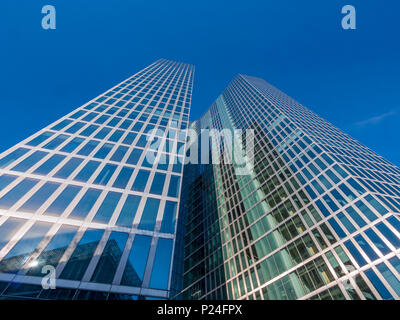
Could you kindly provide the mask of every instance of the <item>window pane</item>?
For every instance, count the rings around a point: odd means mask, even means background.
[[[381,263],[376,266],[386,280],[392,288],[393,288],[397,295],[400,295],[400,282],[390,270],[386,265],[385,263]]]
[[[153,267],[153,271],[151,277],[150,286],[151,288],[162,289],[166,290],[168,287],[169,274],[170,268],[172,248],[173,241],[171,239],[167,239],[159,238],[154,262]]]
[[[92,229],[88,229],[85,233],[75,249],[73,253],[67,263],[60,276],[61,279],[79,280],[82,278],[89,264],[95,250],[104,233],[104,230]]]
[[[37,276],[42,277],[42,267],[46,265],[51,265],[56,268],[60,259],[71,242],[77,231],[78,227],[75,226],[63,225],[52,238],[49,243],[39,256],[33,261],[28,265],[34,265],[28,270],[27,275],[32,276]]]
[[[0,272],[5,272],[14,273],[18,272],[23,265],[44,237],[49,230],[52,224],[45,222],[36,222],[25,234],[10,251],[2,260],[0,263]]]
[[[1,159],[0,160],[0,168],[3,168],[7,166],[16,160],[29,151],[29,149],[23,148],[19,148],[7,155]]]
[[[368,269],[370,270],[365,271],[365,273],[371,282],[384,300],[393,300],[393,297],[380,280],[372,269]]]
[[[129,164],[133,164],[133,165],[137,164],[142,153],[142,150],[140,149],[133,149],[128,159],[127,158],[127,163]]]
[[[152,239],[150,236],[139,235],[135,235],[133,243],[121,281],[121,285],[134,286],[141,286],[142,281],[146,265]]]
[[[69,216],[69,218],[84,219],[85,219],[88,214],[92,208],[100,194],[101,194],[101,190],[95,189],[91,189],[91,188],[86,191],[86,192]]]
[[[48,182],[42,186],[34,195],[21,206],[18,210],[28,212],[36,212],[41,206],[45,201],[47,201],[54,192],[60,185],[61,184],[56,183]]]
[[[131,145],[136,137],[136,134],[134,133],[128,133],[128,134],[125,138],[122,143],[126,144]]]
[[[140,170],[136,177],[132,187],[132,190],[135,191],[143,192],[147,183],[148,178],[150,173],[150,171],[144,170]]]
[[[114,146],[113,144],[105,143],[94,156],[95,158],[104,159],[105,159],[111,150]]]
[[[13,181],[17,178],[16,176],[8,175],[9,174],[5,174],[0,176],[0,191],[2,190],[6,187]]]
[[[78,181],[87,182],[100,164],[100,162],[90,160],[81,170],[74,179],[74,180]]]
[[[99,139],[103,139],[108,135],[111,130],[110,128],[103,128],[96,134],[95,138]]]
[[[10,241],[15,234],[22,226],[27,220],[11,217],[9,217],[0,227],[0,250]]]
[[[79,150],[77,154],[86,156],[90,154],[97,146],[99,143],[99,141],[96,141],[92,140],[87,143],[86,144],[83,148]]]
[[[155,173],[150,191],[150,193],[161,195],[163,190],[165,180],[166,176],[165,174],[156,172],[158,173]]]
[[[91,281],[102,283],[111,283],[125,247],[126,241],[128,237],[128,233],[116,232],[112,232],[109,238],[94,272]]]
[[[107,184],[112,176],[117,167],[116,165],[108,164],[105,165],[105,166],[98,175],[94,181],[94,184],[107,185]]]
[[[83,138],[76,137],[73,139],[61,149],[61,151],[69,153],[73,152],[84,140]]]
[[[171,197],[178,197],[179,193],[180,181],[180,177],[178,176],[174,176],[172,175],[170,179],[170,182],[168,192],[168,196]]]
[[[44,146],[43,147],[43,148],[48,149],[54,150],[55,149],[70,137],[69,135],[60,134],[49,142]]]
[[[64,128],[71,123],[72,123],[72,120],[66,119],[62,121],[51,128],[53,130],[60,130]]]
[[[89,126],[84,130],[80,133],[80,135],[85,136],[90,136],[93,132],[99,128],[99,126],[95,125],[91,125]]]
[[[65,131],[65,132],[70,133],[75,133],[85,126],[86,124],[82,122],[77,122],[79,123],[76,123],[66,130]]]
[[[70,204],[81,189],[81,187],[77,186],[69,185],[63,190],[56,200],[52,203],[48,209],[47,209],[45,214],[50,215],[55,215],[60,216]]]
[[[17,171],[25,172],[34,165],[38,162],[48,154],[47,152],[37,151],[36,151],[14,167],[14,168],[11,169]]]
[[[132,223],[136,213],[139,204],[141,199],[141,197],[133,195],[128,195],[128,196],[122,209],[119,215],[118,219],[116,223],[117,225],[130,228],[131,226],[132,228]]]
[[[0,199],[0,208],[3,209],[8,209],[11,207],[19,200],[31,189],[38,183],[38,180],[29,179],[25,179],[17,185],[7,193],[1,198]]]
[[[118,130],[114,132],[108,140],[112,141],[113,142],[118,142],[123,134],[124,132],[125,131]]]
[[[374,244],[382,253],[384,255],[388,254],[391,251],[378,235],[371,229],[369,229],[365,231],[366,234]]]
[[[108,223],[113,214],[116,207],[122,195],[121,193],[113,192],[109,192],[103,202],[96,214],[93,220],[93,222],[106,223]]]
[[[46,175],[50,172],[59,164],[63,161],[66,157],[62,155],[55,154],[44,163],[32,173],[42,175]]]
[[[55,134],[51,132],[44,132],[35,138],[31,140],[32,141],[26,143],[27,145],[32,146],[37,146]]]
[[[172,201],[167,201],[165,207],[162,223],[160,232],[173,233],[175,228],[176,212],[177,207],[177,203]]]
[[[161,200],[152,198],[148,198],[146,202],[138,228],[141,229],[150,230],[154,230],[154,227],[156,218],[158,211],[160,201]]]
[[[125,189],[127,184],[129,181],[132,174],[134,170],[133,168],[123,167],[121,171],[113,185],[113,187]]]
[[[122,161],[123,158],[128,149],[128,147],[123,146],[119,146],[117,150],[115,152],[111,158],[112,161],[116,161],[118,162]]]
[[[61,178],[65,179],[69,177],[74,170],[83,162],[83,159],[79,158],[72,158],[65,164],[63,166],[59,171],[54,174],[54,177]]]

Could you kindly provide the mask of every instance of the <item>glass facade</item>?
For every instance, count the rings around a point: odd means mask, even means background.
[[[0,155],[0,299],[258,299],[351,299],[355,300],[400,299],[400,169],[260,78],[238,75],[201,118],[189,124],[194,68],[190,65],[164,60],[159,60]],[[186,131],[191,128],[199,140],[214,140],[207,130],[242,130],[244,137],[252,136],[254,144],[253,153],[247,157],[244,166],[230,157],[231,146],[222,140],[216,149],[197,145],[198,158],[210,161],[183,166],[185,154],[191,153]],[[56,289],[45,289],[42,285],[45,266],[55,267]],[[235,147],[244,152],[247,142],[234,138]]]
[[[201,119],[192,123],[191,127],[200,137],[206,129],[249,130],[254,137],[254,152],[251,159],[247,159],[248,174],[238,174],[239,165],[235,162],[227,161],[229,149],[223,146],[215,153],[221,163],[205,165],[185,165],[183,189],[178,223],[177,246],[173,276],[173,297],[179,299],[302,299],[399,299],[400,262],[398,251],[400,244],[400,169],[263,80],[249,76],[239,75],[218,98]]]
[[[191,65],[165,60],[159,60],[0,155],[0,298],[71,299],[169,299],[171,269],[182,176],[183,150],[188,124],[194,69]],[[56,270],[56,289],[43,289],[41,282],[46,273],[42,273],[42,267],[51,265]]]

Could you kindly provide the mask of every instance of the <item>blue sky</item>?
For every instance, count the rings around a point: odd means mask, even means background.
[[[263,78],[394,163],[400,165],[399,131],[400,117],[400,43],[398,39],[400,28],[400,3],[394,0],[378,1],[374,0],[322,1],[313,0],[247,1],[189,0],[184,1],[120,0],[45,0],[1,0],[0,35],[1,44],[0,57],[0,148],[1,152],[133,74],[159,58],[165,58],[194,64],[196,68],[191,118],[196,120],[239,72]],[[341,26],[341,7],[346,4],[355,5],[357,16],[357,30],[343,30]],[[56,7],[57,30],[43,30],[41,26],[41,8],[48,3]]]

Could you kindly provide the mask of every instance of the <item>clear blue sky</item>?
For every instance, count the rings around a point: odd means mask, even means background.
[[[165,58],[194,64],[196,68],[191,118],[198,118],[239,72],[263,78],[396,164],[400,166],[400,78],[400,2],[393,0],[378,1],[374,0],[323,1],[311,0],[247,1],[189,0],[139,0],[61,0],[1,0],[0,37],[1,42],[0,59],[0,153],[18,142],[158,59]],[[357,30],[342,30],[341,25],[341,7],[346,4],[354,4],[357,14]],[[41,7],[47,4],[54,5],[57,11],[57,30],[43,30],[41,26]]]

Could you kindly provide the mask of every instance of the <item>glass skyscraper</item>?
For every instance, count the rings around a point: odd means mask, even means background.
[[[231,148],[218,145],[216,156],[221,163],[194,165],[185,165],[178,232],[173,281],[173,297],[179,299],[379,299],[400,299],[400,262],[399,258],[400,238],[400,169],[263,80],[249,76],[239,75],[218,98],[205,114],[190,125],[200,139],[210,129],[242,130],[254,138],[254,153],[247,160],[248,174],[239,173],[240,166],[229,155]],[[235,147],[244,150],[244,143]],[[202,149],[200,153],[216,152]]]
[[[71,299],[167,299],[169,295],[172,261],[183,166],[183,157],[192,91],[194,68],[190,65],[160,59],[151,65],[18,144],[0,155],[0,298]],[[52,275],[56,274],[55,289],[42,288],[43,277]]]
[[[201,118],[189,124],[194,68],[190,65],[164,60],[159,60],[0,155],[0,299],[266,299],[400,299],[400,169],[260,78],[239,75],[217,99]],[[217,134],[223,131],[241,133],[233,136],[233,145]],[[47,277],[55,274],[55,289],[46,289]],[[194,150],[200,163],[185,163]],[[213,148],[198,141],[218,142]]]

